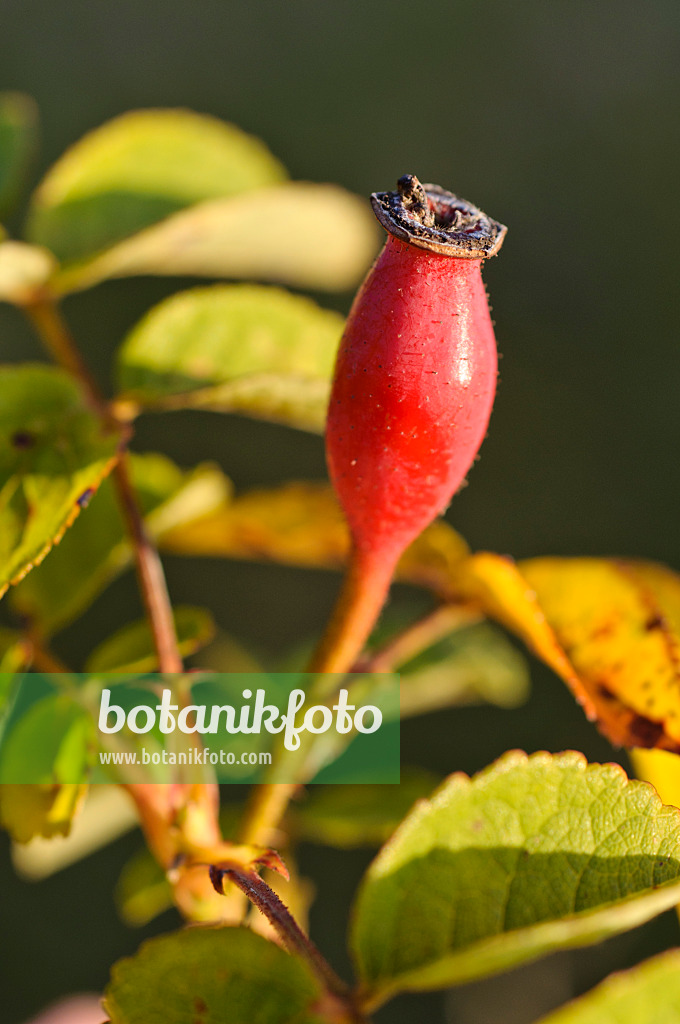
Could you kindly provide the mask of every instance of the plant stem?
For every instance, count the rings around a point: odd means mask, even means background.
[[[219,791],[216,784],[204,782],[195,784],[137,784],[125,786],[135,801],[149,847],[166,870],[186,845],[215,846],[222,842],[219,820]],[[129,453],[123,449],[112,473],[122,515],[134,554],[139,586],[156,649],[160,671],[165,674],[179,674],[183,668],[176,637],[173,614],[161,561],[146,528],[131,479]],[[128,442],[131,431],[128,424],[117,419],[85,363],[53,297],[41,294],[24,307],[47,349],[57,363],[80,383],[87,401],[100,420],[103,430],[117,429],[122,432],[124,441]],[[175,902],[189,919],[202,920],[210,908],[208,897],[213,893],[207,875],[185,874],[174,885]],[[37,644],[37,653],[44,670],[56,671],[60,666]]]
[[[300,783],[265,783],[255,787],[251,801],[246,810],[239,834],[239,843],[268,847],[275,841],[275,833],[285,813],[289,803],[299,788]]]
[[[351,552],[348,567],[340,594],[326,631],[308,667],[308,672],[342,673],[350,671],[360,655],[386,600],[397,558],[377,558],[353,548]]]
[[[363,659],[355,667],[364,672],[384,673],[393,671],[399,666],[415,657],[421,652],[457,630],[482,621],[484,617],[478,608],[472,605],[458,604],[441,604],[407,628],[377,651]]]
[[[361,652],[387,597],[396,559],[376,558],[353,549],[340,595],[324,636],[308,667],[309,673],[344,673],[349,671]],[[242,843],[267,846],[275,841],[275,833],[293,796],[299,788],[300,782],[266,783],[257,787],[245,814],[239,837]]]
[[[181,673],[183,668],[178,646],[170,600],[162,564],[156,548],[149,536],[135,495],[130,476],[130,460],[127,452],[123,452],[113,471],[121,508],[133,546],[140,591],[145,607],[152,633],[160,670],[164,673]]]
[[[211,878],[217,891],[222,891],[223,880],[225,876],[234,883],[267,918],[289,952],[302,958],[308,963],[327,991],[341,1001],[345,1010],[350,1011],[347,1019],[358,1022],[363,1019],[355,1006],[349,988],[337,975],[315,945],[301,929],[288,909],[275,892],[254,872],[243,872],[232,869],[222,869],[217,865],[211,869]]]
[[[30,656],[32,663],[39,672],[51,674],[68,674],[71,670],[47,648],[33,634],[29,634],[25,640],[27,651],[30,652]]]
[[[129,454],[123,450],[112,474],[122,513],[133,548],[140,591],[148,618],[158,658],[160,671],[164,673],[177,673],[182,671],[182,661],[179,653],[171,606],[162,565],[156,549],[147,532],[131,481]],[[54,299],[44,295],[23,308],[35,327],[45,346],[57,363],[79,381],[89,403],[101,420],[104,427],[109,427],[115,422],[110,409],[82,357]]]
[[[110,417],[107,405],[80,353],[55,301],[50,298],[42,297],[23,307],[24,311],[34,326],[43,343],[55,361],[59,365],[79,381],[89,402],[98,414],[109,423]]]
[[[362,553],[353,548],[350,554],[349,563],[341,591],[324,636],[307,669],[311,673],[346,673],[351,669],[360,654],[386,599],[397,559],[376,558],[372,553]],[[283,817],[290,801],[300,786],[299,782],[267,783],[257,787],[245,815],[239,838],[242,843],[267,846],[275,841],[275,832]]]

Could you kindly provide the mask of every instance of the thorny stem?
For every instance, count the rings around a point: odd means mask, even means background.
[[[182,671],[182,663],[178,648],[171,605],[161,562],[155,547],[149,537],[131,484],[129,455],[123,451],[113,472],[113,478],[118,494],[121,509],[133,547],[140,590],[150,625],[161,673],[177,673]],[[45,346],[58,364],[78,379],[91,406],[106,427],[112,425],[113,419],[108,405],[80,354],[56,302],[50,297],[40,297],[23,308],[36,328]]]
[[[327,991],[342,1003],[349,1014],[348,1019],[359,1024],[364,1020],[353,1000],[351,990],[338,976],[314,944],[299,926],[288,909],[275,892],[254,872],[245,872],[213,866],[210,870],[210,876],[216,891],[222,892],[225,877],[234,883],[268,920],[290,953],[300,956],[308,963]]]

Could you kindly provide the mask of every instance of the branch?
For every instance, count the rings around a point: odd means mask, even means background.
[[[425,650],[455,631],[480,622],[485,618],[479,608],[473,605],[459,604],[441,604],[405,629],[376,652],[368,655],[356,664],[354,671],[377,673],[392,672],[399,666],[409,661]]]
[[[118,495],[121,509],[133,548],[140,591],[146,611],[158,657],[160,671],[164,673],[182,672],[182,663],[178,647],[171,606],[162,565],[155,547],[147,533],[131,482],[129,455],[123,452],[113,472],[113,479]],[[88,369],[54,299],[43,296],[23,307],[47,349],[57,363],[80,382],[88,402],[104,426],[119,425]]]
[[[308,963],[329,994],[340,1001],[347,1015],[345,1019],[360,1024],[365,1020],[355,1005],[350,989],[338,976],[311,940],[301,929],[288,909],[278,896],[255,871],[240,871],[230,867],[211,866],[210,878],[217,893],[223,893],[223,883],[225,876],[236,885],[268,920],[289,952],[302,958]]]

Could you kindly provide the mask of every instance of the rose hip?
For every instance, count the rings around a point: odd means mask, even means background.
[[[313,665],[314,670],[345,671],[359,653],[384,602],[396,564],[403,551],[449,503],[472,464],[485,435],[495,393],[497,358],[493,328],[481,275],[481,262],[499,251],[506,229],[470,204],[434,185],[423,185],[408,174],[399,180],[397,192],[373,194],[372,201],[377,217],[389,233],[385,247],[361,287],[351,309],[337,359],[327,422],[326,447],[330,476],[351,530],[352,553],[348,575],[335,617]]]

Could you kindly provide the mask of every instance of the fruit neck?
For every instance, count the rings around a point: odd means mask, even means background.
[[[349,671],[361,654],[388,595],[391,581],[399,555],[397,551],[361,551],[354,548],[351,553],[347,571],[339,599],[323,640],[308,668],[309,672],[341,673]]]
[[[400,278],[409,271],[414,274],[427,274],[430,280],[437,278],[444,283],[447,279],[468,280],[472,281],[480,276],[483,259],[464,258],[441,254],[415,245],[389,233],[384,248],[380,257],[381,267],[387,267],[393,264],[399,268]]]

